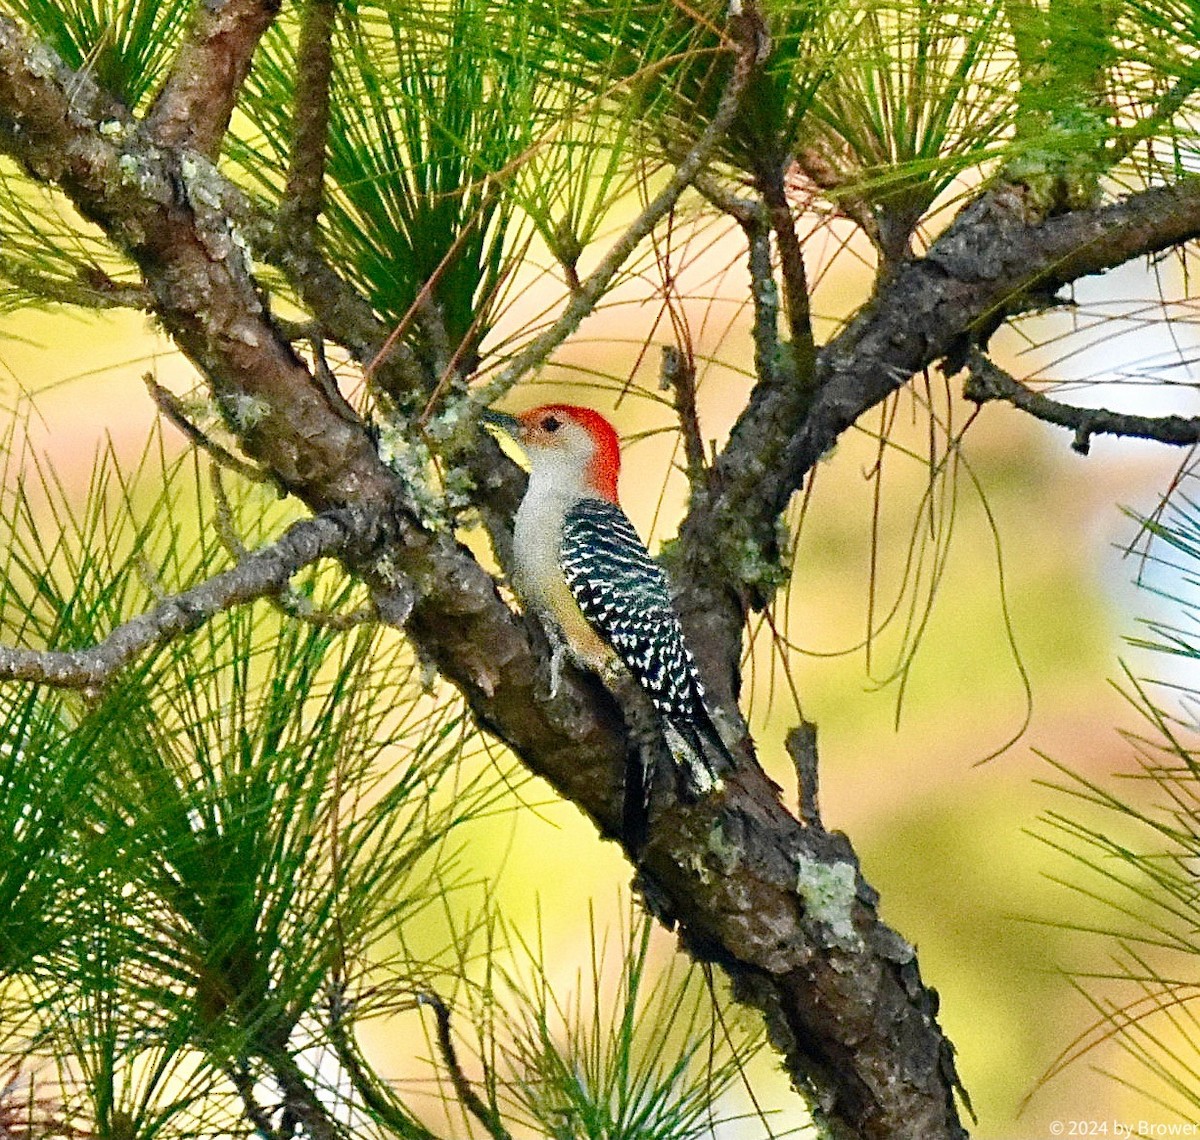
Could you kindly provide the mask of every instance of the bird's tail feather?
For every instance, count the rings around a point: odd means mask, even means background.
[[[695,800],[721,788],[724,774],[735,769],[737,762],[705,709],[701,715],[665,719],[677,743],[672,744],[676,776],[678,780],[677,795],[684,800]],[[641,749],[632,749],[627,759],[624,776],[623,835],[632,852],[640,851],[648,839],[650,804],[653,787],[653,773],[645,767],[645,755]]]
[[[670,721],[671,727],[686,746],[677,760],[680,765],[680,775],[684,778],[688,795],[693,798],[707,794],[720,788],[723,782],[723,775],[736,767],[736,760],[721,737],[707,710],[703,710],[702,715],[690,718],[675,718]]]

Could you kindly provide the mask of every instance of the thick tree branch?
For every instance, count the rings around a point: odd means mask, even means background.
[[[965,398],[980,405],[993,400],[1002,400],[1040,420],[1075,431],[1072,449],[1085,455],[1089,452],[1091,437],[1097,433],[1144,439],[1177,446],[1189,446],[1200,442],[1200,419],[1178,416],[1149,416],[1115,412],[1102,408],[1082,408],[1066,405],[1028,388],[995,364],[976,348],[972,348],[967,362],[968,376],[963,393]]]
[[[37,178],[57,184],[138,265],[153,296],[155,312],[169,333],[209,379],[221,408],[251,455],[269,465],[289,489],[303,488],[306,501],[317,511],[355,501],[380,507],[395,495],[395,482],[380,462],[366,431],[339,415],[269,318],[236,231],[222,207],[228,185],[203,159],[155,145],[105,98],[87,75],[70,73],[45,47],[29,40],[9,18],[0,16],[0,149],[11,154]]]
[[[0,646],[0,679],[37,682],[65,688],[99,689],[147,650],[162,645],[193,630],[218,613],[238,605],[283,592],[294,574],[321,558],[339,555],[353,534],[351,517],[324,515],[294,523],[276,543],[246,555],[236,566],[180,594],[167,598],[151,610],[120,625],[101,642],[89,648],[69,651],[44,651]]]
[[[167,146],[186,148],[215,161],[229,124],[238,93],[249,70],[254,51],[279,10],[279,0],[217,0],[196,5],[189,31],[167,80],[146,117],[146,124],[156,141]]]
[[[983,337],[1008,310],[1025,303],[1030,294],[1051,295],[1071,282],[1200,236],[1200,178],[1190,177],[1172,185],[1143,191],[1111,204],[1030,223],[1021,190],[1005,187],[987,194],[966,209],[923,259],[904,266],[879,298],[819,355],[817,392],[808,424],[792,425],[784,468],[774,485],[760,492],[781,507],[807,472],[847,426],[926,366],[958,351],[965,341]]]

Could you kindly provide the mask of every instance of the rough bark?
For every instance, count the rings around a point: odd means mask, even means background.
[[[147,115],[146,124],[158,143],[191,150],[215,161],[236,103],[237,95],[248,72],[258,42],[279,11],[279,0],[229,0],[221,4],[197,3],[189,31],[168,78]]]

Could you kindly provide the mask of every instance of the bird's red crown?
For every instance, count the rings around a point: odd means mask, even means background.
[[[552,447],[554,439],[564,421],[571,421],[582,427],[594,441],[594,451],[587,469],[587,479],[598,494],[614,503],[618,501],[618,480],[620,468],[619,435],[604,416],[590,408],[568,404],[556,403],[541,406],[519,414],[516,418],[522,423],[524,442]]]

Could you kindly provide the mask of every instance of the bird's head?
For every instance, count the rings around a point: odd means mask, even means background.
[[[546,404],[515,415],[488,410],[484,421],[502,428],[518,442],[529,459],[535,475],[541,471],[564,480],[579,480],[587,492],[617,503],[617,487],[620,465],[619,438],[614,428],[600,413],[588,408],[565,404]]]

